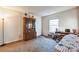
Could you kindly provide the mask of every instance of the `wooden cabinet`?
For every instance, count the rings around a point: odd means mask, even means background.
[[[36,37],[36,33],[35,24],[35,20],[36,20],[33,16],[30,18],[24,16],[23,19],[23,40],[28,41],[26,40],[30,40]]]

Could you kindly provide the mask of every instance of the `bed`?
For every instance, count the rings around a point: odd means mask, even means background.
[[[69,35],[64,36],[60,42],[55,46],[55,51],[58,52],[79,52],[79,37],[78,36],[73,34],[69,34]]]

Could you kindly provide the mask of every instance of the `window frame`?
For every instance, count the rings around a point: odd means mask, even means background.
[[[56,33],[54,32],[50,32],[50,23],[49,25],[50,21],[49,19],[48,21],[48,32],[51,33]],[[59,28],[59,18],[58,20],[58,30]],[[57,20],[55,19],[50,19],[53,20]]]

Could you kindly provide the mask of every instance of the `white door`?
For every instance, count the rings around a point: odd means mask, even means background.
[[[3,43],[3,37],[2,26],[2,22],[0,18],[0,45],[4,44]]]

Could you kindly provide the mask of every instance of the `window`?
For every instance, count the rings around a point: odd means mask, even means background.
[[[59,28],[58,24],[59,26],[59,19],[55,19],[53,20],[49,20],[49,32],[56,32],[56,28],[57,30]]]

